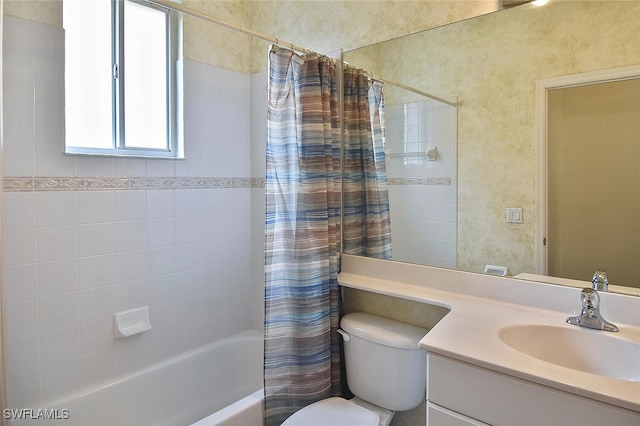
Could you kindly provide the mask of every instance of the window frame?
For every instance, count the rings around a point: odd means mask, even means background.
[[[111,0],[111,35],[112,93],[111,100],[112,122],[112,148],[99,148],[67,145],[65,136],[65,154],[146,158],[184,159],[183,139],[181,121],[183,108],[182,103],[182,75],[181,71],[182,43],[182,17],[177,11],[142,0]],[[165,42],[167,59],[166,64],[166,112],[167,116],[165,133],[166,137],[166,146],[157,148],[146,148],[127,146],[125,135],[125,81],[126,77],[124,21],[125,17],[125,3],[127,1],[165,13],[166,37]]]

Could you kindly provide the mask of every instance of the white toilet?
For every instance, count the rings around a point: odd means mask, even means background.
[[[351,313],[342,317],[340,333],[344,339],[345,364],[348,385],[355,398],[348,400],[337,398],[329,398],[310,405],[296,412],[285,421],[281,426],[388,426],[396,411],[412,410],[425,400],[426,370],[426,352],[419,348],[418,343],[429,330],[365,313]]]

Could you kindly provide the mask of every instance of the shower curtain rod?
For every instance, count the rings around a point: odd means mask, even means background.
[[[168,0],[145,0],[149,3],[168,8],[227,28],[238,31],[269,42],[273,43],[277,46],[287,46],[293,50],[305,53],[312,53],[310,50],[292,43],[280,40],[276,37],[271,36],[246,28],[233,24],[212,16],[203,13],[186,7],[181,4]],[[450,101],[405,85],[401,83],[388,80],[368,74],[371,79],[390,84],[426,97],[452,106],[457,107],[460,103]]]
[[[368,77],[373,80],[378,81],[398,87],[403,89],[423,96],[446,104],[455,107],[459,106],[459,102],[455,101],[451,101],[411,87],[398,82],[392,81],[378,76],[374,76],[368,73],[367,72]]]

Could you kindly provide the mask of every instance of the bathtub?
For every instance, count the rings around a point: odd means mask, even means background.
[[[45,420],[46,425],[56,424],[68,426],[176,426],[193,424],[199,426],[262,426],[262,393],[263,334],[253,330],[248,330],[229,337],[195,349],[115,380],[41,405],[49,410],[43,414],[59,420]],[[43,425],[43,419],[11,420],[10,425]]]

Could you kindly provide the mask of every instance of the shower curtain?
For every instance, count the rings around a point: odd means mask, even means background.
[[[338,85],[335,60],[314,54],[298,55],[289,49],[273,48],[270,53],[268,111],[265,241],[265,425],[278,425],[294,412],[314,401],[341,394],[339,324],[340,298],[337,279],[340,244],[340,138]]]
[[[387,259],[392,258],[390,215],[384,148],[384,102],[381,83],[369,80],[362,70],[347,68],[344,74],[344,104],[345,128],[343,136],[344,144],[344,214],[343,221],[344,253]]]

